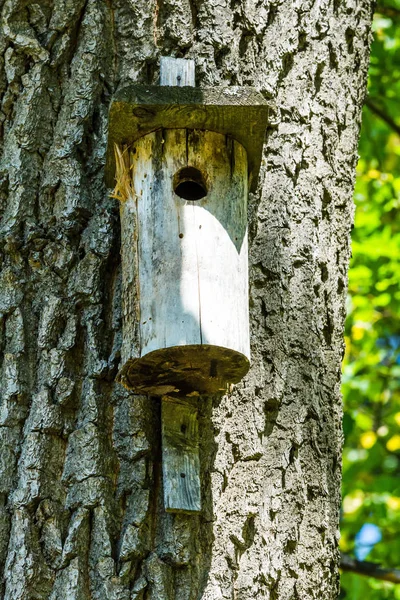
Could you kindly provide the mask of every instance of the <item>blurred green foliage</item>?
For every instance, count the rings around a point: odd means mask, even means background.
[[[374,34],[368,83],[369,91],[364,108],[355,194],[356,211],[349,279],[348,316],[346,326],[346,354],[343,369],[344,422],[345,444],[343,462],[343,493],[341,550],[357,557],[358,550],[356,536],[365,522],[377,525],[382,532],[382,540],[372,547],[365,560],[381,563],[385,567],[400,568],[400,0],[378,3],[373,26]],[[400,599],[400,586],[348,573],[343,573],[341,598],[348,600]]]

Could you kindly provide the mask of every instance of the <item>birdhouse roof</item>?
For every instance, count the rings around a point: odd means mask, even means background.
[[[256,187],[270,105],[258,91],[250,87],[221,87],[207,88],[160,86],[130,85],[119,90],[115,95],[110,108],[108,143],[105,176],[107,187],[113,187],[115,183],[115,167],[114,144],[129,144],[151,132],[161,129],[196,129],[213,131],[231,136],[245,147],[248,156],[250,190],[254,191]]]

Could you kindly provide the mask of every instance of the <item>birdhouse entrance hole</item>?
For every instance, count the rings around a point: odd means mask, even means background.
[[[195,201],[202,199],[207,195],[207,187],[205,183],[204,178],[200,170],[190,166],[181,169],[175,174],[173,182],[174,193],[184,200]]]

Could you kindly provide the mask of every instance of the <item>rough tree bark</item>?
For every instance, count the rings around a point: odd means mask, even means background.
[[[0,562],[3,575],[0,596],[6,600],[123,600],[334,599],[337,591],[341,432],[340,371],[354,172],[368,55],[372,0],[106,0],[3,0],[1,43],[2,152],[1,173],[1,345]],[[254,85],[277,106],[267,133],[259,193],[250,198],[250,225],[252,369],[230,397],[202,399],[200,417],[203,511],[200,516],[168,515],[163,511],[160,460],[159,401],[128,394],[114,379],[118,369],[121,338],[119,226],[118,207],[103,182],[108,106],[116,86],[130,82],[156,83],[161,54],[196,58],[198,85]]]

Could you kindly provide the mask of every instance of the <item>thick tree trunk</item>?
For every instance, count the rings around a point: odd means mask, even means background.
[[[3,134],[1,171],[2,259],[0,311],[3,315],[0,430],[0,565],[4,574],[0,596],[6,600],[111,600],[334,599],[337,593],[338,533],[341,435],[340,371],[354,171],[368,54],[372,0],[230,0],[50,0],[35,3],[24,0],[5,0],[2,5],[1,80]],[[118,207],[103,185],[108,106],[114,89],[130,81],[156,83],[160,56],[170,55],[196,58],[198,85],[254,85],[277,104],[267,135],[259,193],[250,197],[250,252],[252,369],[230,397],[202,399],[200,423],[203,512],[198,516],[165,514],[162,503],[159,400],[131,395],[114,381],[119,366],[121,339],[121,299]]]

